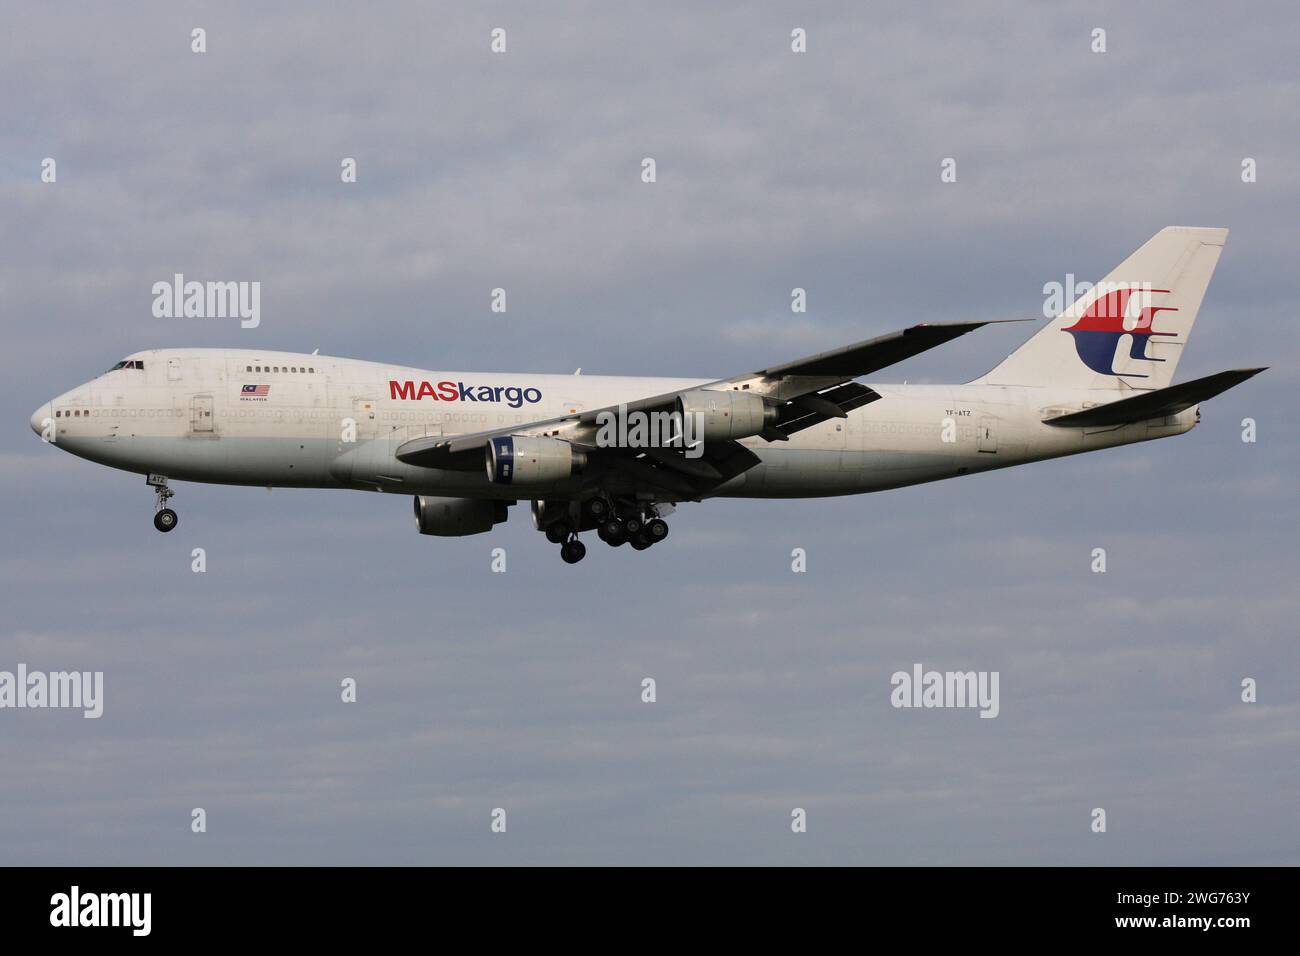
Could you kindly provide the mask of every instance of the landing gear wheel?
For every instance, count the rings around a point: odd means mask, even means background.
[[[605,518],[609,513],[610,509],[609,505],[604,499],[598,498],[594,498],[587,502],[587,511],[590,516],[598,521]]]
[[[146,483],[154,489],[156,497],[155,514],[153,521],[155,528],[161,532],[168,532],[174,529],[178,522],[178,517],[175,511],[165,506],[167,501],[176,494],[168,487],[166,477],[152,473],[146,476]]]
[[[571,529],[567,523],[562,521],[558,521],[546,527],[545,534],[547,538],[551,543],[558,544],[564,543],[571,533]]]
[[[627,518],[622,522],[624,532],[629,539],[633,538],[642,530],[642,522],[639,516],[632,516]]]
[[[575,564],[583,559],[586,554],[586,547],[581,541],[576,538],[563,544],[560,549],[562,559],[568,564]]]
[[[625,543],[627,539],[624,531],[622,522],[614,518],[610,518],[601,523],[598,529],[598,535],[603,541],[611,546],[617,547]]]
[[[654,543],[645,537],[644,533],[641,533],[629,538],[629,542],[634,549],[638,551],[642,551],[648,549]]]
[[[668,534],[668,526],[666,522],[659,518],[655,518],[646,523],[643,533],[644,537],[652,543],[656,543],[663,540]]]

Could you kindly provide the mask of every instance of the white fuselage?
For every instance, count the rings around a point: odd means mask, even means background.
[[[565,494],[569,484],[524,489],[491,484],[482,469],[463,471],[418,467],[398,462],[393,451],[405,441],[426,435],[453,435],[518,425],[699,386],[707,380],[597,376],[443,372],[328,356],[229,349],[180,349],[137,352],[129,366],[110,371],[53,399],[32,416],[32,427],[72,454],[119,469],[189,481],[262,486],[363,488],[402,493],[515,500]],[[715,494],[742,497],[811,497],[875,491],[1181,433],[1196,423],[1196,408],[1151,423],[1094,429],[1053,427],[1041,419],[1114,400],[1114,391],[983,385],[869,385],[881,399],[795,434],[786,443],[754,438],[743,440],[763,461],[720,487]]]

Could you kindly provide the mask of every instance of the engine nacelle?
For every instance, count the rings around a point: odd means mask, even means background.
[[[735,390],[719,390],[699,389],[680,394],[676,400],[676,411],[681,416],[686,435],[694,440],[728,440],[750,437],[758,434],[777,417],[777,410],[755,393]]]
[[[486,473],[490,482],[507,485],[536,485],[562,481],[586,467],[586,455],[567,441],[548,437],[506,436],[491,438],[486,457]]]
[[[465,536],[489,531],[495,524],[505,521],[508,515],[506,502],[465,498],[426,496],[414,496],[414,510],[419,534],[442,536]]]

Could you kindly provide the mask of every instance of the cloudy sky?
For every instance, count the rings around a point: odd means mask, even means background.
[[[910,4],[500,4],[26,4],[0,33],[0,288],[5,334],[0,470],[5,484],[0,668],[104,670],[106,714],[0,710],[0,863],[1300,863],[1300,759],[1295,400],[1299,95],[1294,4]],[[489,536],[443,540],[416,536],[405,496],[176,485],[179,530],[159,536],[145,483],[42,446],[27,426],[32,408],[138,349],[192,345],[308,350],[443,369],[724,376],[924,321],[1041,316],[1044,282],[1098,278],[1167,224],[1232,228],[1179,378],[1265,363],[1271,371],[1204,406],[1200,427],[1181,438],[872,496],[795,502],[723,501],[680,507],[668,542],[644,554],[595,546],[581,566],[566,567],[520,512]],[[1001,714],[893,709],[889,675],[918,662],[931,669],[1000,671]],[[174,274],[262,282],[262,322],[154,319],[150,286]],[[989,328],[888,371],[883,381],[969,381],[1027,337],[1024,326]],[[793,286],[809,290],[806,316],[788,309]],[[340,183],[341,158],[356,157],[360,181]],[[1108,549],[1108,573],[1090,573],[1092,548]],[[508,573],[490,573],[491,548],[507,549]],[[340,702],[342,678],[358,680],[358,703]],[[640,183],[644,156],[657,159],[658,183]],[[958,182],[939,183],[943,158],[957,159]],[[508,289],[508,313],[488,310],[496,286]],[[808,833],[791,833],[791,808],[807,810]],[[1092,807],[1106,808],[1107,833],[1090,833]],[[1258,679],[1258,703],[1240,702],[1244,677]],[[490,833],[492,808],[507,809],[507,833]],[[506,29],[507,53],[488,51],[492,28]],[[190,52],[192,28],[207,29],[207,53]],[[807,29],[807,54],[790,52],[793,28]],[[1243,417],[1257,419],[1258,442],[1240,441]],[[207,810],[208,832],[190,832],[193,807]],[[657,680],[658,702],[641,703],[642,678]],[[794,547],[808,552],[808,573],[790,572]],[[57,160],[57,183],[39,181],[44,157]],[[190,572],[194,547],[207,549],[207,573]],[[1242,183],[1243,158],[1257,161],[1258,182]],[[1105,28],[1107,53],[1091,52],[1093,28]]]

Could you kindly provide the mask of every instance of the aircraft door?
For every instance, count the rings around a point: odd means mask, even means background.
[[[377,437],[377,404],[374,399],[360,398],[353,398],[353,418],[356,429],[356,441],[361,442],[371,441]]]
[[[196,395],[191,398],[191,431],[196,434],[211,434],[214,430],[214,404],[212,395]]]
[[[388,443],[376,441],[378,434],[378,420],[377,403],[374,399],[353,397],[350,413],[338,421],[333,437],[337,440],[336,454],[330,466],[330,474],[338,480],[370,482],[387,457]]]

